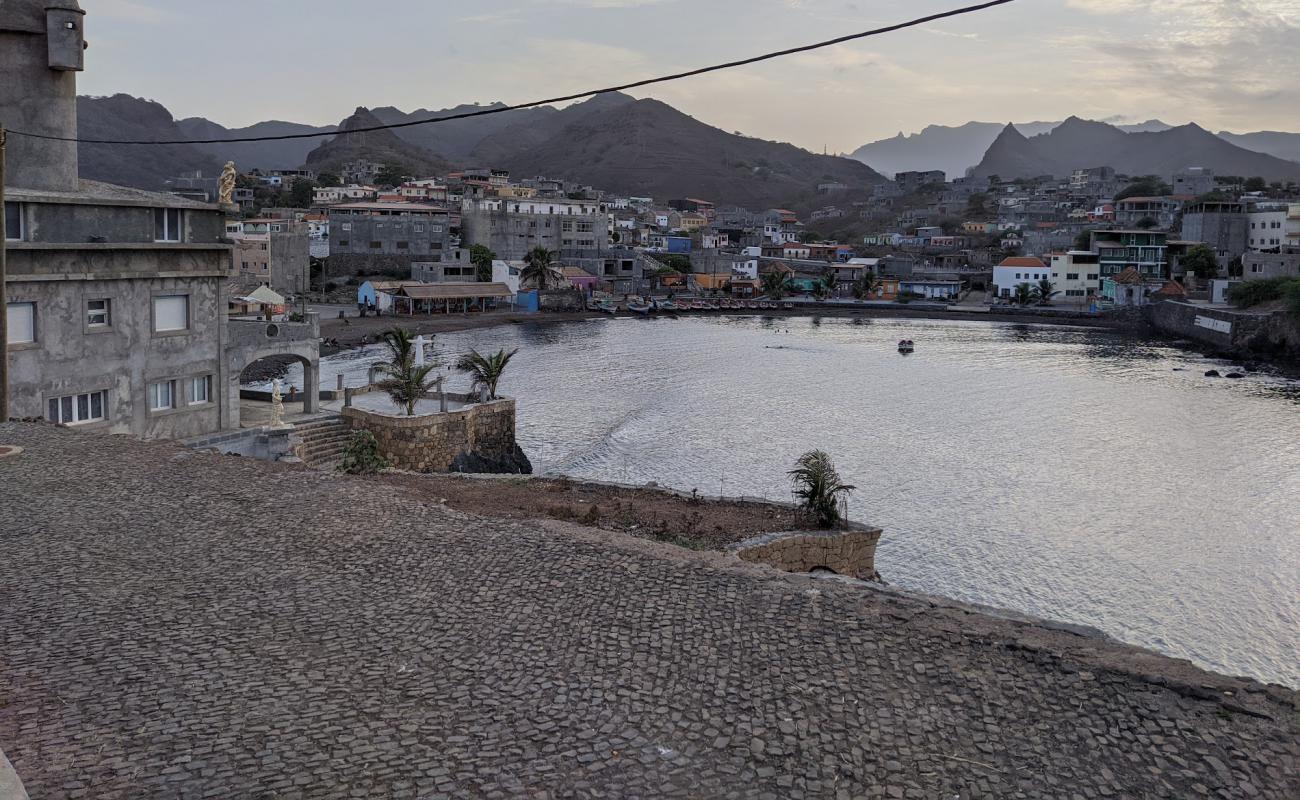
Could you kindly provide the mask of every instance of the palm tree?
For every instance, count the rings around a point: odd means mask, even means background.
[[[414,416],[415,405],[436,383],[429,375],[439,366],[433,362],[422,365],[416,365],[415,343],[408,330],[396,327],[383,333],[380,337],[389,350],[389,360],[376,365],[376,370],[385,377],[376,384],[381,390],[385,391],[396,404],[405,408],[407,416]]]
[[[562,276],[553,264],[554,254],[544,247],[537,246],[528,251],[525,257],[525,266],[520,273],[520,280],[524,283],[530,283],[539,290],[544,291],[559,283]]]
[[[838,280],[835,271],[828,268],[814,284],[813,291],[814,296],[819,300],[825,299],[827,297],[833,296],[838,286]]]
[[[1016,304],[1023,306],[1029,305],[1035,298],[1035,291],[1033,285],[1027,282],[1021,282],[1014,287],[1013,299]]]
[[[768,297],[774,300],[779,300],[792,290],[792,282],[789,273],[783,271],[775,270],[766,274],[762,278],[762,291]]]
[[[473,378],[473,387],[480,390],[485,389],[489,400],[496,399],[497,386],[504,370],[518,349],[507,352],[503,349],[492,355],[485,356],[472,349],[456,362],[456,369],[470,374]]]
[[[857,487],[843,483],[829,455],[823,451],[814,449],[804,454],[798,459],[796,468],[788,472],[793,482],[793,492],[802,507],[816,522],[819,527],[831,528],[841,520],[839,505],[841,496],[851,494]]]
[[[864,270],[852,286],[852,293],[855,298],[861,300],[868,299],[874,294],[877,282],[874,274]]]
[[[1033,296],[1039,303],[1045,305],[1049,303],[1052,297],[1060,292],[1054,289],[1054,285],[1048,278],[1043,278],[1037,282],[1033,289]]]

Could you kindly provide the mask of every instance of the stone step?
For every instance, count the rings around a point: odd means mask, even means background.
[[[306,445],[302,446],[298,449],[298,453],[304,460],[311,459],[318,459],[326,456],[338,454],[340,455],[346,451],[346,445],[341,443],[340,444],[322,445]]]
[[[303,443],[316,443],[348,440],[353,432],[345,428],[336,431],[318,432],[311,432],[306,435],[301,435],[300,438]]]

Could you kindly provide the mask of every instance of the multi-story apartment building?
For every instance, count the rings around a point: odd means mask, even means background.
[[[1182,219],[1181,235],[1183,240],[1202,243],[1214,250],[1221,267],[1225,267],[1247,249],[1248,235],[1248,221],[1244,205],[1236,202],[1206,201],[1193,203],[1185,207]]]
[[[1118,225],[1129,227],[1135,227],[1148,221],[1154,228],[1167,229],[1172,226],[1181,207],[1180,201],[1171,197],[1128,197],[1115,203],[1115,220]]]
[[[1300,204],[1261,204],[1254,206],[1247,215],[1247,247],[1251,250],[1258,251],[1275,250],[1288,246],[1300,246]]]
[[[1098,254],[1099,273],[1102,278],[1113,277],[1131,266],[1146,280],[1157,280],[1169,277],[1167,260],[1168,240],[1167,232],[1137,229],[1092,231],[1090,250]]]
[[[226,286],[232,250],[225,238],[226,207],[155,193],[79,179],[77,143],[30,137],[21,133],[70,138],[77,136],[76,73],[83,67],[82,13],[75,0],[8,0],[0,17],[0,53],[4,54],[4,80],[0,82],[0,118],[10,127],[3,225],[8,268],[4,305],[8,318],[7,340],[9,415],[44,418],[54,423],[145,437],[188,438],[239,425],[239,372],[269,341],[263,323],[236,332],[226,320]],[[316,331],[302,357],[312,380],[316,379]]]
[[[413,262],[441,262],[449,246],[454,243],[450,234],[449,211],[440,205],[402,202],[363,202],[338,204],[328,208],[329,242],[328,274],[332,276],[353,275],[358,270],[377,272],[388,270],[409,270]]]
[[[946,182],[946,174],[940,170],[930,170],[928,171],[907,171],[895,173],[894,182],[903,193],[907,193],[931,184],[942,184]]]
[[[1185,170],[1174,175],[1172,184],[1175,195],[1199,196],[1214,191],[1217,187],[1217,182],[1213,171],[1202,167],[1190,167]]]
[[[560,258],[576,258],[593,257],[609,248],[611,222],[608,208],[603,202],[560,199],[483,197],[467,198],[462,203],[461,219],[462,244],[466,247],[477,245],[488,246],[503,261],[521,260],[533,247],[543,247],[558,254]]]
[[[234,246],[232,257],[232,272],[246,281],[255,281],[285,295],[297,295],[310,290],[310,226],[308,222],[289,219],[252,219],[226,223],[227,234]]]
[[[1071,250],[1066,252],[1050,254],[1050,279],[1059,295],[1067,301],[1082,301],[1100,294],[1101,280],[1099,268],[1099,255],[1095,252]]]

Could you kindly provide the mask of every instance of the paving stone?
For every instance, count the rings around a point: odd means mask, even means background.
[[[944,614],[926,605],[822,581],[811,595],[806,580],[649,543],[553,525],[482,519],[418,501],[391,484],[203,453],[175,461],[176,447],[34,425],[0,424],[0,441],[27,448],[0,467],[0,743],[34,798],[634,797],[1057,798],[1300,798],[1296,712],[1256,686],[1231,698],[1267,710],[1272,719],[1224,711],[1215,689],[1167,682],[1170,661],[1143,655],[1146,674],[1100,667],[1078,651],[1077,638],[974,614]]]

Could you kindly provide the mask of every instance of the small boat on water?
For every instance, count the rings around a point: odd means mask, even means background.
[[[617,304],[612,301],[602,301],[598,307],[599,311],[613,315],[617,313],[618,309]]]
[[[795,304],[788,302],[782,304],[782,308],[785,310],[793,310]]]
[[[627,304],[628,311],[643,315],[647,315],[651,312],[652,308],[651,304],[641,301],[629,301]]]
[[[666,301],[662,301],[657,303],[658,310],[668,312],[674,312],[678,310],[677,304],[674,301],[668,300]]]
[[[899,341],[898,346],[898,351],[903,354],[908,354],[914,352],[914,342],[909,339],[904,339]]]
[[[755,301],[748,301],[746,304],[747,309],[751,310],[755,310],[761,308],[761,304]]]
[[[691,309],[698,311],[708,310],[709,308],[708,304],[701,300],[695,300],[691,305]]]

